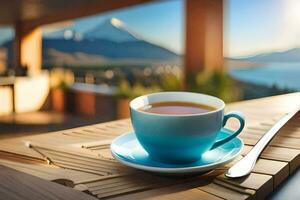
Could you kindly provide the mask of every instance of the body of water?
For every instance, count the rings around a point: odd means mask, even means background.
[[[229,74],[236,79],[245,82],[269,86],[276,86],[282,89],[286,88],[298,91],[300,91],[300,63],[286,63],[280,62],[282,63],[268,63],[264,66],[250,68],[242,69],[234,69],[229,71]]]

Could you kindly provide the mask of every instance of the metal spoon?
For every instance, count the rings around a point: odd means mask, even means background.
[[[230,168],[225,172],[225,176],[231,178],[236,178],[245,176],[251,173],[252,169],[253,169],[258,158],[261,153],[268,144],[280,129],[297,113],[300,109],[299,107],[298,109],[290,113],[288,113],[281,118],[268,132],[264,134],[264,135],[256,144],[246,156],[236,163]]]

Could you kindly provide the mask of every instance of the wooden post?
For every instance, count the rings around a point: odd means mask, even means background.
[[[42,61],[42,33],[40,27],[29,30],[24,30],[22,22],[19,21],[15,23],[15,37],[13,43],[13,62],[17,75],[23,70],[22,67],[28,67],[28,73],[31,74],[36,74],[40,72]]]
[[[18,74],[21,69],[21,47],[22,29],[21,27],[22,23],[18,21],[15,23],[14,29],[15,27],[15,33],[13,43],[13,50],[12,54],[13,62],[13,66],[16,74]]]
[[[22,66],[27,66],[29,74],[37,74],[40,72],[42,63],[42,33],[41,28],[38,27],[23,35],[21,46],[21,62]]]
[[[185,10],[186,17],[185,22],[186,20],[185,35],[186,39],[185,50],[185,83],[189,82],[187,79],[192,75],[194,75],[204,70],[223,70],[223,0],[186,0]]]

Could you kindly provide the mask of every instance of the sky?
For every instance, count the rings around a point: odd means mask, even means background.
[[[91,17],[79,19],[73,25],[75,30],[80,30],[82,33],[92,28],[96,25],[100,23],[109,18],[113,17],[118,19],[122,21],[132,30],[142,36],[146,39],[150,41],[168,48],[178,53],[182,53],[183,43],[183,0],[172,0],[158,3],[152,3],[144,4],[103,14],[98,15]]]
[[[224,30],[224,55],[227,57],[238,57],[273,51],[279,51],[300,46],[300,0],[229,0],[225,1]],[[184,53],[184,0],[170,0],[168,1],[150,3],[90,17],[83,18],[57,25],[48,26],[44,28],[45,32],[61,29],[62,25],[71,27],[77,31],[84,32],[107,19],[113,17],[120,19],[132,30],[150,41],[163,46],[178,53]],[[0,28],[0,44],[4,41],[11,37],[13,31],[9,29]]]
[[[300,0],[230,0],[225,7],[224,28],[224,52],[225,56],[237,57],[250,55],[273,51],[280,51],[296,47],[300,47]]]

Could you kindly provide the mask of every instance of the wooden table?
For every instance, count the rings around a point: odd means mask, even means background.
[[[261,155],[252,173],[248,177],[231,180],[224,177],[223,172],[237,160],[247,153],[265,132],[281,117],[286,113],[294,109],[300,101],[300,92],[284,95],[229,104],[226,108],[228,110],[239,110],[245,113],[246,119],[246,127],[241,136],[245,144],[242,155],[232,162],[207,174],[189,177],[168,177],[136,170],[122,165],[112,158],[109,149],[109,145],[112,139],[125,132],[132,130],[131,124],[129,119],[99,124],[51,133],[13,138],[0,140],[0,165],[7,171],[0,173],[0,194],[13,195],[11,194],[30,195],[30,191],[27,187],[32,188],[40,194],[46,194],[39,199],[54,199],[50,194],[61,194],[63,190],[68,189],[68,194],[72,195],[70,190],[77,194],[79,190],[85,193],[84,197],[77,195],[78,199],[86,198],[113,199],[199,199],[263,199],[277,187],[299,167],[300,161],[300,112],[288,124],[283,127],[275,138]],[[21,172],[35,176],[34,178],[17,179],[11,179],[5,178],[9,173],[11,177],[20,176]],[[228,127],[235,128],[237,124],[232,120]],[[47,184],[56,184],[55,188],[45,185]],[[20,171],[20,173],[6,168],[8,167]],[[44,180],[60,183],[64,186],[49,182]],[[57,199],[71,199],[66,196]],[[18,187],[8,181],[13,180]],[[74,190],[67,188],[71,186]],[[61,187],[60,191],[57,187]],[[4,198],[0,195],[0,199]]]

